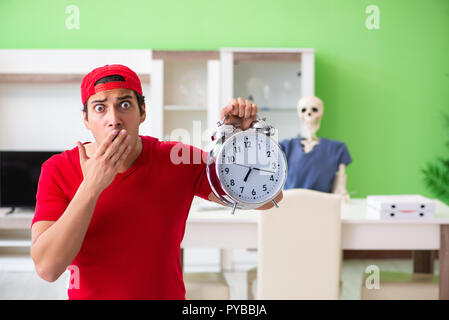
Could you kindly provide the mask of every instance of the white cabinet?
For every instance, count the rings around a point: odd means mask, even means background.
[[[152,64],[152,90],[150,100],[149,116],[158,118],[157,125],[154,129],[155,136],[161,140],[180,141],[203,149],[208,143],[210,138],[208,129],[213,128],[219,119],[220,101],[219,53],[215,51],[154,51]]]
[[[232,97],[241,97],[252,100],[259,106],[259,113],[261,117],[266,117],[270,124],[278,129],[279,139],[289,138],[299,135],[299,122],[296,107],[298,101],[302,96],[314,95],[314,49],[271,49],[237,48],[225,48],[220,50],[221,72],[221,104],[226,104]]]

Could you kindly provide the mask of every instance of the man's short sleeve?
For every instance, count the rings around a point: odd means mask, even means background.
[[[190,147],[192,148],[194,172],[194,194],[208,201],[208,196],[212,191],[207,177],[206,168],[207,159],[208,153],[200,149],[195,147]]]
[[[69,201],[58,184],[57,181],[57,169],[53,162],[50,159],[43,164],[41,168],[41,172],[39,180],[36,198],[36,205],[34,217],[31,226],[38,221],[56,221],[65,211],[69,203]]]

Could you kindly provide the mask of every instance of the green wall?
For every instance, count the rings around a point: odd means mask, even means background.
[[[14,0],[0,0],[0,48],[147,48],[158,49],[215,50],[221,47],[308,47],[316,48],[316,94],[325,102],[325,114],[319,136],[346,142],[354,161],[348,168],[348,190],[357,192],[352,197],[362,197],[368,194],[419,193],[431,196],[424,185],[419,171],[426,162],[447,154],[444,144],[448,139],[441,117],[442,112],[449,112],[449,0],[412,1],[408,0],[279,0],[275,1],[211,0],[156,0],[152,1],[136,0],[119,1],[103,0],[42,0],[36,1]],[[68,30],[65,26],[65,7],[72,3],[80,8],[80,30]],[[364,26],[368,15],[364,9],[369,5],[377,5],[380,10],[380,30],[369,30]]]

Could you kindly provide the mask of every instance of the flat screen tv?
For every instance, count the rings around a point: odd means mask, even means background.
[[[41,171],[42,164],[52,156],[61,152],[59,151],[0,151],[0,207],[10,207],[13,212],[15,208],[30,208],[34,210],[36,203],[36,195],[38,183]]]

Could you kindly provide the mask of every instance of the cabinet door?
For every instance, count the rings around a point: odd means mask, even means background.
[[[298,101],[302,96],[314,95],[314,67],[313,50],[291,49],[279,49],[272,51],[268,49],[223,49],[221,53],[222,75],[221,74],[222,103],[233,97],[240,97],[254,101],[259,106],[259,115],[266,118],[278,131],[279,139],[297,136],[299,132],[299,120],[296,107]]]
[[[210,139],[210,129],[219,119],[219,100],[220,88],[219,59],[208,60],[207,55],[202,59],[192,59],[190,54],[186,60],[183,53],[177,55],[171,52],[169,57],[165,55],[166,59],[157,59],[153,60],[152,88],[153,102],[152,108],[155,108],[156,119],[154,125],[157,129],[159,139],[167,141],[180,141],[201,148],[206,149]]]

